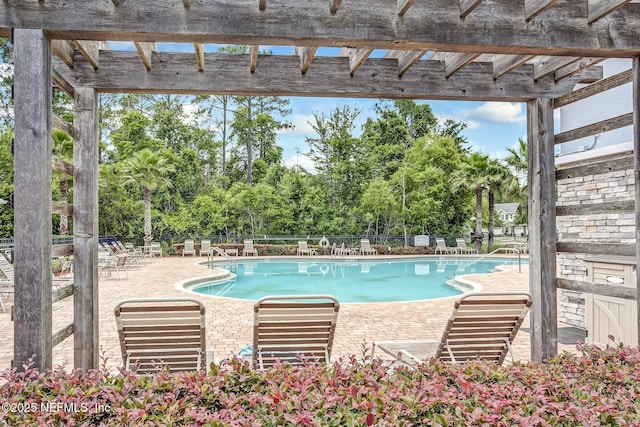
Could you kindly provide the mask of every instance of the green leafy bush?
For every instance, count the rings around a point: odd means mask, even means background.
[[[580,354],[565,353],[543,364],[530,363],[501,367],[480,363],[450,366],[434,363],[412,370],[376,360],[343,359],[330,366],[310,364],[300,367],[280,365],[266,371],[254,371],[238,359],[212,366],[209,373],[160,374],[154,377],[139,376],[130,371],[115,376],[99,369],[82,375],[58,369],[41,373],[27,366],[3,374],[4,383],[1,387],[0,425],[48,425],[119,426],[124,425],[215,426],[561,426],[640,425],[640,348],[579,346]]]

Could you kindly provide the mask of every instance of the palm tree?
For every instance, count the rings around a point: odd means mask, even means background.
[[[504,159],[508,166],[512,168],[516,173],[525,173],[528,169],[528,147],[527,143],[523,138],[519,138],[517,149],[515,148],[508,148],[509,155]]]
[[[510,170],[497,160],[491,159],[488,164],[487,173],[488,206],[488,252],[491,252],[494,241],[494,229],[495,193],[500,191],[504,188],[509,188],[513,185],[514,177]]]
[[[145,245],[150,245],[153,238],[152,234],[151,215],[151,194],[153,190],[161,188],[172,188],[172,183],[165,175],[176,170],[174,165],[167,163],[167,159],[148,149],[144,149],[134,154],[134,156],[124,161],[123,172],[124,184],[133,184],[142,188],[143,192],[144,208],[144,239]]]
[[[451,181],[451,188],[455,191],[461,188],[466,188],[475,192],[476,198],[476,215],[475,240],[476,248],[480,254],[482,250],[483,235],[482,230],[482,203],[483,191],[489,181],[488,177],[489,157],[478,153],[473,153],[463,161],[461,168],[457,170],[452,174]]]
[[[528,218],[528,193],[527,182],[528,160],[528,143],[520,137],[517,148],[508,148],[509,155],[503,160],[514,173],[515,179],[512,179],[507,185],[509,188],[509,192],[519,200],[522,201],[520,210],[519,217],[524,219]]]
[[[65,132],[57,128],[52,128],[52,153],[55,158],[62,160],[69,161],[73,156],[73,139]],[[59,173],[58,178],[60,197],[60,201],[64,203],[68,203],[68,188],[69,175],[63,173]],[[66,235],[69,233],[68,224],[68,216],[62,212],[60,215],[59,230],[59,235]]]

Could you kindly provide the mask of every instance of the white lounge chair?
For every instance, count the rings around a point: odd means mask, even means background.
[[[376,249],[371,247],[369,239],[361,239],[360,241],[361,245],[360,252],[363,255],[377,255],[378,253]]]
[[[153,258],[154,257],[158,254],[161,259],[163,255],[161,243],[159,242],[151,242],[150,248],[150,252]]]
[[[201,242],[200,253],[199,251],[200,256],[203,256],[208,254],[211,247],[211,242],[212,241],[204,239],[206,240],[202,240]]]
[[[253,256],[258,256],[258,250],[254,248],[252,240],[244,240],[244,246],[242,254],[244,256],[252,255]]]
[[[195,244],[194,240],[190,239],[186,239],[184,243],[184,247],[183,249],[182,256],[189,255],[194,256],[196,255]]]
[[[466,244],[465,240],[462,238],[456,238],[457,248],[456,247],[456,252],[468,254],[472,254],[473,253],[478,254],[478,250],[474,247],[468,247]]]
[[[451,254],[455,253],[455,248],[450,248],[452,247],[447,246],[446,241],[442,238],[436,238],[436,245],[435,254]]]
[[[317,255],[317,251],[314,249],[308,247],[308,243],[305,241],[298,241],[298,245],[297,254],[298,256],[309,255]]]
[[[321,363],[329,363],[340,305],[335,297],[328,295],[290,295],[288,296],[270,296],[264,297],[257,301],[254,306],[253,366],[262,369],[274,365],[277,359],[284,363],[295,364],[301,364],[305,361],[313,361]]]
[[[372,355],[376,347],[404,362],[411,364],[420,363],[432,358],[451,363],[465,362],[477,360],[491,361],[501,365],[507,356],[515,361],[511,345],[532,304],[531,295],[525,292],[497,292],[493,293],[470,293],[458,299],[440,340],[435,339],[415,340],[374,341]]]
[[[124,366],[128,370],[136,367],[138,373],[156,373],[165,366],[171,371],[186,371],[206,369],[213,358],[213,351],[206,351],[205,307],[200,301],[190,298],[169,298],[167,299],[130,299],[119,302],[114,310]]]

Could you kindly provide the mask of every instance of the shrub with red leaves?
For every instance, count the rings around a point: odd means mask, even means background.
[[[480,363],[460,365],[426,364],[416,369],[390,365],[378,360],[343,359],[329,366],[313,364],[297,367],[278,365],[266,371],[255,371],[238,359],[211,366],[209,373],[198,372],[141,376],[129,371],[114,375],[100,369],[83,374],[58,370],[39,372],[26,365],[22,370],[7,371],[2,375],[4,383],[0,388],[0,425],[105,426],[282,426],[597,426],[605,425],[640,426],[640,348],[579,346],[580,354],[565,353],[543,364],[527,363],[504,367]]]

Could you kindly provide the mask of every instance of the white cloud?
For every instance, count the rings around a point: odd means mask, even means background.
[[[199,108],[198,105],[194,104],[183,104],[182,107],[183,113],[187,119],[191,120],[196,121]]]
[[[290,121],[294,128],[287,128],[283,129],[278,132],[282,134],[295,135],[302,135],[306,136],[315,134],[314,130],[310,123],[315,121],[313,114],[303,115],[297,114],[292,117]]]
[[[316,171],[313,161],[306,155],[301,154],[299,155],[295,155],[291,156],[284,160],[284,165],[290,168],[298,166],[306,170],[311,173],[315,173]]]
[[[517,123],[526,121],[526,115],[523,110],[523,104],[519,103],[491,102],[487,102],[474,109],[466,113],[464,119],[468,122],[472,121],[496,123]]]
[[[439,124],[443,124],[448,118],[457,122],[462,121],[467,125],[465,129],[470,130],[477,129],[481,127],[481,123],[476,120],[470,119],[466,119],[462,120],[458,117],[451,115],[445,115],[435,114]]]

